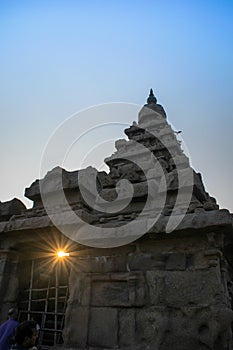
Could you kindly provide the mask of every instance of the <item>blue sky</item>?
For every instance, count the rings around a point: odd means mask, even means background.
[[[0,135],[1,157],[0,200],[4,201],[16,197],[21,198],[29,207],[31,203],[23,198],[24,188],[29,186],[35,179],[40,177],[40,164],[43,150],[50,136],[60,123],[79,110],[98,104],[110,102],[125,102],[143,105],[152,86],[160,103],[164,106],[169,120],[177,130],[182,130],[182,134],[189,151],[192,165],[196,171],[201,172],[207,191],[218,199],[219,206],[233,210],[233,188],[232,184],[233,162],[232,155],[233,141],[232,137],[233,123],[233,1],[180,1],[131,1],[78,1],[10,1],[0,1],[0,94],[1,98],[0,109],[1,124]],[[111,154],[113,150],[106,150],[106,156]]]

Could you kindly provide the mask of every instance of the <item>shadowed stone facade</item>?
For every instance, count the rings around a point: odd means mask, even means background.
[[[138,120],[125,130],[128,140],[116,140],[116,152],[105,160],[110,169],[109,173],[98,172],[90,166],[84,173],[85,180],[82,184],[82,194],[77,179],[78,175],[82,177],[82,170],[70,172],[58,167],[49,172],[44,179],[35,181],[26,191],[26,196],[34,202],[33,209],[25,209],[19,201],[0,203],[0,275],[1,319],[10,305],[20,303],[20,295],[23,283],[19,267],[21,262],[42,258],[44,249],[37,243],[59,240],[70,246],[69,291],[63,334],[64,343],[54,347],[59,349],[92,350],[116,349],[125,350],[207,350],[232,350],[233,292],[233,256],[232,215],[226,210],[220,210],[216,202],[205,190],[200,175],[190,167],[188,158],[184,154],[174,132],[168,123],[164,109],[160,106],[151,91],[147,103],[139,113]],[[143,235],[134,241],[125,236],[122,245],[103,249],[109,237],[98,237],[97,247],[89,247],[94,237],[89,234],[89,224],[103,228],[121,226],[134,221],[143,227],[157,216],[157,220]],[[75,233],[81,244],[67,238],[56,228],[45,210],[41,196],[41,190],[49,197],[53,212],[64,219],[63,225],[73,232],[74,224],[67,216],[62,216],[66,206],[59,197],[61,179],[66,198],[73,212],[83,219]],[[129,190],[118,186],[121,179],[128,179],[133,187],[133,197],[118,214],[98,210],[101,201],[98,196],[119,206],[127,202],[131,194]],[[93,192],[90,178],[97,176],[97,193]],[[148,199],[150,199],[145,218],[139,215]],[[92,202],[93,206],[84,201],[83,194]],[[169,222],[173,224],[174,230],[167,230]],[[47,272],[41,268],[40,279]],[[132,229],[130,237],[135,237]],[[157,163],[151,155],[156,156]]]

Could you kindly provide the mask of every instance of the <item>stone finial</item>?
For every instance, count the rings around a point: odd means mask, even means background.
[[[157,102],[157,100],[155,96],[154,95],[153,90],[151,87],[149,96],[147,100],[147,104],[151,104],[152,103],[156,104]]]

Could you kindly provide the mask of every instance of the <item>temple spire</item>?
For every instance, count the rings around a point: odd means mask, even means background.
[[[156,104],[157,102],[157,100],[155,96],[154,95],[153,90],[151,87],[149,97],[147,99],[147,104],[151,104],[152,103]]]

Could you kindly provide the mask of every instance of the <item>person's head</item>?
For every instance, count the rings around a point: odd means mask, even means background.
[[[19,345],[21,345],[27,349],[34,346],[37,338],[36,323],[33,321],[24,321],[16,328],[15,335],[15,342]]]
[[[8,317],[10,318],[17,319],[18,313],[18,312],[17,308],[10,308],[8,311]]]

